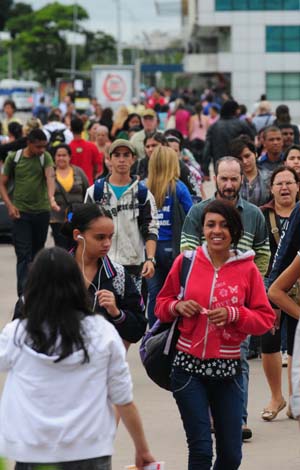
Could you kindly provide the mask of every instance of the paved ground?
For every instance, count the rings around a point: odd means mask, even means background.
[[[288,419],[283,411],[277,420],[271,423],[263,422],[260,418],[260,411],[267,403],[269,396],[260,360],[249,361],[251,371],[249,401],[249,424],[253,430],[254,436],[251,442],[244,444],[243,449],[244,458],[240,469],[245,470],[293,470],[300,469],[300,437],[298,424]],[[155,386],[146,376],[139,360],[137,346],[131,346],[128,357],[133,377],[135,400],[140,410],[152,452],[158,460],[164,460],[166,464],[166,470],[183,470],[187,469],[186,460],[186,449],[185,440],[179,416],[171,395]],[[0,284],[1,288],[0,323],[1,328],[11,317],[13,304],[15,300],[15,259],[13,249],[10,245],[0,244]],[[113,462],[113,470],[123,470],[124,466],[134,462],[134,451],[131,442],[122,425],[119,426],[116,442],[116,450]],[[283,369],[283,376],[285,397],[287,398],[287,390],[286,369]],[[3,383],[4,375],[0,379],[1,386]],[[13,468],[11,463],[8,468]]]
[[[272,423],[265,423],[260,418],[260,411],[268,401],[268,392],[263,374],[260,360],[250,361],[251,372],[249,402],[249,422],[254,433],[253,440],[243,446],[244,457],[241,470],[283,470],[295,470],[300,468],[300,437],[298,424],[286,418],[284,411],[277,420]],[[137,346],[132,346],[129,352],[129,361],[133,377],[135,400],[141,412],[148,439],[152,450],[157,459],[166,461],[166,470],[186,470],[186,451],[185,440],[179,416],[171,395],[155,386],[146,376],[139,360]],[[11,317],[13,304],[15,297],[15,260],[12,246],[1,244],[0,249],[1,270],[0,275],[1,297],[1,315],[0,326],[4,325]],[[123,470],[124,466],[133,462],[134,454],[132,445],[122,425],[120,425],[116,441],[116,450],[113,462],[113,470]],[[287,398],[286,369],[283,369],[285,395]],[[1,376],[2,383],[5,376]]]

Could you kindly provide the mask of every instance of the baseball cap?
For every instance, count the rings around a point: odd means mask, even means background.
[[[156,112],[152,109],[150,108],[148,108],[144,110],[142,114],[142,117],[155,117],[157,116]]]
[[[122,139],[116,139],[111,145],[109,148],[109,155],[111,156],[114,151],[119,147],[124,147],[128,148],[135,156],[136,152],[135,148],[128,140]]]

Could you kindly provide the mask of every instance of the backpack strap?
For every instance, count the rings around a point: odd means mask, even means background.
[[[271,233],[272,233],[274,238],[277,245],[279,244],[280,236],[280,232],[278,227],[277,227],[275,214],[273,211],[269,211],[268,214],[271,227]]]
[[[15,166],[19,163],[23,150],[24,149],[18,149],[16,153],[13,161]],[[45,162],[45,157],[44,153],[39,157],[40,163],[43,169]]]
[[[97,179],[94,184],[94,190],[93,197],[95,202],[99,202],[102,198],[104,190],[104,188],[105,178],[99,178],[101,179]]]
[[[138,184],[138,197],[139,205],[141,206],[145,205],[147,198],[148,193],[148,189],[145,184],[139,181]]]
[[[196,256],[196,250],[187,250],[183,252],[183,257],[180,275],[180,291],[179,298],[183,300],[185,293],[187,284],[192,271]]]
[[[17,165],[21,157],[23,149],[18,149],[16,153],[13,161],[15,166],[16,165]]]
[[[104,188],[105,178],[101,178],[97,180],[96,180],[94,184],[94,192],[93,197],[95,202],[97,202],[101,200],[103,196],[104,190]],[[142,182],[138,182],[138,197],[139,205],[142,206],[144,205],[147,199],[148,189]]]

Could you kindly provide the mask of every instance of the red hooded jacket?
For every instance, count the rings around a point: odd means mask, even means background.
[[[180,273],[183,256],[192,257],[192,252],[185,252],[176,258],[163,287],[157,298],[155,314],[163,322],[171,322],[176,315],[175,306],[180,300],[194,300],[206,309],[212,309],[224,307],[228,310],[228,318],[225,327],[220,327],[208,322],[207,314],[199,313],[190,318],[181,317],[179,324],[180,335],[177,345],[177,349],[202,359],[217,358],[226,358],[231,359],[240,357],[240,345],[247,335],[262,335],[273,327],[275,319],[275,314],[268,300],[261,275],[253,261],[255,254],[252,250],[244,253],[237,251],[237,255],[231,258],[217,270],[213,265],[208,254],[206,244],[198,248],[187,277],[184,294],[180,285]]]

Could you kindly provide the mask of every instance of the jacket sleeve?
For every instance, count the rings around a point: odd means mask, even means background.
[[[261,335],[269,331],[273,327],[275,319],[275,314],[267,297],[262,277],[254,263],[249,271],[249,273],[246,280],[247,288],[244,305],[239,307],[228,307],[231,311],[236,319],[236,328],[241,332],[248,335]]]
[[[94,197],[94,185],[93,185],[89,187],[88,187],[86,191],[84,199],[84,203],[93,203],[95,202]]]
[[[201,243],[201,232],[202,234],[201,222],[202,208],[198,203],[191,208],[186,217],[183,226],[182,230],[180,247],[181,251],[188,250],[192,250],[198,247]]]
[[[11,322],[6,325],[3,329],[0,334],[0,372],[4,372],[9,370],[12,368],[15,361],[22,347],[18,347],[15,343],[15,332],[17,325],[16,320],[15,322]],[[19,319],[17,322],[19,323]]]
[[[163,322],[169,322],[173,321],[176,315],[174,308],[178,302],[181,289],[180,284],[180,276],[183,254],[180,254],[175,260],[169,273],[161,290],[158,295],[156,301],[155,310],[155,314],[158,319]]]
[[[292,213],[290,217],[289,222],[288,230],[284,233],[279,242],[278,249],[275,256],[274,261],[271,272],[269,276],[269,285],[271,285],[280,274],[291,264],[297,253],[300,248],[300,239],[299,235],[300,231],[300,203],[298,202]]]
[[[300,416],[300,321],[298,324],[295,335],[293,355],[292,362],[292,389],[293,391],[291,405],[293,414],[296,418]]]
[[[158,218],[156,205],[154,197],[148,189],[147,196],[145,204],[140,207],[138,220],[138,224],[144,241],[151,240],[157,240],[158,236]]]
[[[265,276],[268,270],[270,257],[270,247],[269,240],[268,231],[265,219],[260,209],[257,214],[256,226],[255,235],[253,242],[253,247],[252,247],[255,252],[255,259],[254,261],[260,272],[262,276]]]
[[[89,183],[87,178],[86,175],[83,170],[79,167],[74,166],[75,170],[75,172],[80,179],[81,180],[82,188],[82,193],[84,197],[86,193],[86,192],[89,187]]]
[[[212,157],[212,126],[208,129],[206,137],[203,152],[203,156],[202,160],[201,167],[205,175],[209,176],[209,167]]]
[[[123,339],[131,343],[135,343],[139,341],[145,333],[147,322],[145,315],[145,309],[142,297],[138,292],[129,274],[125,272],[125,292],[124,297],[117,296],[117,305],[121,312],[120,318],[115,319],[109,318],[109,319],[114,325],[122,339]]]

